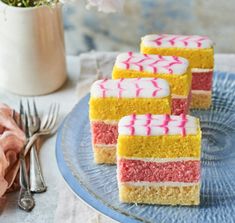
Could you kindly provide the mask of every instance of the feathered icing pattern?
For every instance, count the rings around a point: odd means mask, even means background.
[[[152,34],[154,35],[147,35],[144,37],[142,39],[144,45],[159,47],[175,47],[194,48],[209,48],[213,46],[213,42],[206,36],[191,35],[187,36],[181,35],[175,35],[165,34],[157,35]]]
[[[116,79],[118,80],[107,79],[99,80],[94,83],[91,88],[91,95],[95,97],[100,97],[104,98],[108,97],[127,98],[139,98],[143,97],[150,98],[158,98],[169,96],[170,92],[169,84],[165,80],[157,78],[134,78],[130,79]]]
[[[144,115],[135,115],[127,116],[121,119],[119,123],[119,134],[136,135],[143,135],[147,136],[154,135],[176,135],[180,134],[184,137],[188,134],[196,134],[198,130],[198,124],[195,118],[191,116],[187,116],[183,114],[179,116],[171,115],[165,114],[167,115],[157,115],[148,114]]]
[[[180,57],[172,56],[151,55],[138,53],[129,52],[127,53],[122,53],[118,55],[115,65],[119,68],[123,68],[127,70],[136,70],[140,72],[147,71],[155,74],[159,73],[178,74],[184,74],[186,71],[188,67],[188,61],[185,59]]]

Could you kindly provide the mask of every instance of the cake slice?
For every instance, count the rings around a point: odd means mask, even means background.
[[[164,56],[143,54],[137,53],[130,52],[126,53],[122,53],[117,56],[115,64],[113,70],[112,75],[113,79],[124,78],[154,77],[166,79],[169,83],[171,87],[172,93],[172,113],[177,115],[180,114],[187,114],[190,106],[191,96],[191,81],[192,79],[191,72],[188,61],[184,58],[173,56]]]
[[[201,142],[201,132],[198,118],[182,115],[178,116],[172,115],[135,115],[126,116],[121,119],[118,126],[119,133],[117,147],[117,168],[119,192],[120,201],[126,203],[140,203],[170,205],[198,205],[200,201],[200,164]]]
[[[168,82],[162,79],[156,78],[134,78],[132,79],[121,79],[113,80],[109,79],[99,80],[94,83],[91,88],[90,107],[89,113],[92,133],[92,139],[95,162],[98,163],[108,163],[112,164],[116,163],[116,146],[118,134],[118,127],[117,129],[118,122],[122,117],[133,113],[144,114],[148,112],[163,114],[171,114],[171,105],[170,88]]]
[[[192,99],[191,108],[202,108],[206,109],[210,107],[211,103],[212,83],[213,72],[214,64],[214,56],[213,43],[208,37],[204,36],[200,36],[192,35],[194,36],[178,35],[163,34],[161,35],[154,34],[150,35],[147,35],[142,38],[141,45],[141,52],[147,54],[171,55],[184,57],[189,60],[192,71]]]

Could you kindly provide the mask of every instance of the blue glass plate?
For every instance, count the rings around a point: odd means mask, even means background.
[[[153,222],[204,222],[235,222],[235,74],[215,72],[213,84],[213,107],[209,110],[196,110],[192,111],[193,115],[200,117],[203,134],[202,151],[202,173],[201,204],[197,207],[191,207],[147,205],[132,205],[120,203],[118,199],[118,190],[116,178],[116,166],[98,165],[94,165],[91,142],[91,138],[88,114],[88,108],[89,94],[84,98],[75,107],[65,120],[59,131],[57,140],[56,153],[58,165],[62,175],[67,183],[75,193],[91,206],[106,215],[118,221],[126,223]]]

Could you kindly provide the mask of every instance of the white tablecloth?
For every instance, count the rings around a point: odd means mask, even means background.
[[[0,223],[49,223],[55,222],[58,223],[112,223],[113,221],[108,218],[101,215],[94,210],[90,208],[77,198],[68,188],[62,178],[58,170],[55,157],[55,142],[56,138],[55,136],[45,141],[41,149],[40,156],[45,177],[48,187],[48,191],[45,193],[35,195],[36,206],[31,213],[26,213],[18,209],[16,201],[17,199],[18,193],[13,193],[8,195],[8,202],[3,213],[0,217]],[[90,76],[80,77],[80,87],[76,87],[79,77],[80,66],[79,57],[68,57],[68,69],[69,79],[63,88],[52,94],[36,98],[41,109],[41,110],[46,110],[51,102],[59,102],[61,105],[61,121],[78,101],[82,94],[89,90],[90,82],[94,80],[97,77],[92,77],[92,71]],[[216,55],[215,59],[216,63],[216,70],[231,72],[235,72],[235,55]],[[18,106],[19,97],[8,93],[3,90],[0,90],[0,101],[6,103],[15,108]],[[85,56],[87,59],[92,58],[94,61],[94,53]],[[100,63],[101,69],[107,65],[105,61],[103,65],[101,60]],[[104,59],[108,60],[106,55]],[[105,75],[110,73],[108,71]]]

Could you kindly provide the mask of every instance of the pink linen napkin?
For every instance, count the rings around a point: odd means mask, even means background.
[[[4,194],[9,191],[14,190],[17,184],[15,180],[19,169],[19,154],[25,142],[25,135],[17,125],[13,119],[12,115],[12,111],[9,107],[5,105],[0,103],[0,209],[3,205],[4,199]]]

